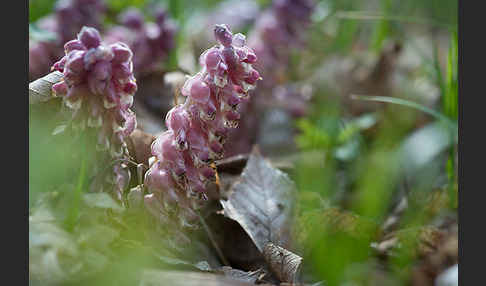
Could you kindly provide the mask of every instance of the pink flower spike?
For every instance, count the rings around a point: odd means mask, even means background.
[[[245,37],[241,34],[233,35],[226,25],[217,25],[214,29],[215,38],[220,43],[201,54],[199,63],[203,66],[200,72],[187,79],[181,90],[182,95],[186,98],[185,102],[172,108],[167,114],[166,123],[168,130],[159,136],[152,145],[152,154],[159,159],[158,163],[152,165],[145,178],[149,193],[157,192],[161,189],[195,195],[201,198],[207,197],[205,193],[208,183],[216,180],[216,171],[211,164],[223,156],[225,139],[230,129],[237,127],[240,116],[238,107],[247,91],[254,88],[257,81],[261,78],[258,72],[252,67],[252,63],[256,61],[256,57],[252,49],[246,46]],[[185,216],[184,211],[179,214]]]
[[[98,150],[108,152],[110,160],[127,159],[128,155],[126,139],[132,133],[136,126],[136,116],[130,109],[133,103],[133,96],[137,89],[136,82],[132,70],[132,52],[125,44],[117,43],[109,46],[101,42],[100,33],[93,27],[83,27],[79,33],[78,38],[67,42],[64,46],[65,50],[65,56],[55,63],[52,68],[63,73],[63,81],[53,85],[52,90],[55,95],[62,96],[64,104],[72,110],[72,118],[73,126],[87,127],[96,129],[98,137],[96,141]],[[130,180],[130,173],[128,168],[120,161],[113,166],[111,179],[116,195],[119,199]]]

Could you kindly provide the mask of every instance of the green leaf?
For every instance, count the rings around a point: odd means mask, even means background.
[[[375,28],[373,32],[372,41],[372,47],[375,52],[378,53],[381,51],[383,43],[389,35],[391,31],[390,22],[384,19],[381,19],[375,26]],[[391,7],[391,3],[393,3],[389,0],[381,0],[382,12],[383,10],[384,15],[386,15],[390,13]]]
[[[297,126],[300,130],[303,133],[297,137],[296,140],[297,146],[302,149],[324,149],[328,148],[331,144],[331,139],[329,135],[325,131],[313,124],[310,120],[306,119],[302,119],[297,121]]]
[[[360,131],[370,128],[376,124],[377,119],[375,114],[365,114],[355,119],[348,123],[343,127],[339,133],[338,138],[339,143],[343,144],[347,142]]]
[[[402,144],[401,149],[401,158],[406,168],[416,170],[425,165],[435,158],[439,154],[444,151],[453,144],[455,138],[452,137],[450,132],[441,124],[436,122],[428,125],[411,134]]]
[[[453,119],[457,119],[458,113],[458,92],[457,69],[458,63],[457,48],[457,34],[452,32],[451,39],[451,44],[449,50],[447,62],[446,79],[446,83],[445,94],[443,94],[443,103],[444,113],[449,117]]]
[[[29,0],[29,22],[33,22],[38,20],[40,18],[52,12],[54,4],[55,4],[56,0]]]
[[[108,0],[107,3],[110,10],[117,14],[119,13],[126,8],[132,6],[137,8],[141,8],[145,4],[146,0]]]

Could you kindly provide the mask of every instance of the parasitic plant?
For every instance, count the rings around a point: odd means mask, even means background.
[[[226,25],[216,25],[214,29],[214,35],[219,44],[203,52],[199,61],[202,67],[200,72],[186,80],[181,92],[185,98],[185,102],[174,107],[169,111],[166,117],[166,125],[168,129],[153,142],[151,147],[153,155],[150,168],[145,175],[145,185],[150,192],[144,199],[147,209],[158,218],[167,221],[168,211],[177,202],[182,213],[179,217],[185,225],[196,217],[193,209],[193,202],[192,197],[205,198],[207,183],[216,179],[216,172],[211,163],[223,156],[223,145],[230,129],[237,127],[240,116],[239,111],[239,104],[248,98],[248,92],[255,88],[257,81],[262,78],[252,65],[258,60],[253,50],[246,45],[245,37],[242,33],[233,35]]]
[[[304,44],[304,37],[306,30],[311,22],[311,15],[314,9],[314,4],[312,0],[273,0],[272,5],[259,16],[248,38],[248,44],[255,52],[259,60],[255,67],[266,80],[253,92],[256,96],[247,104],[241,107],[246,111],[242,117],[240,130],[230,132],[229,141],[234,146],[227,155],[232,156],[238,154],[250,152],[252,145],[258,142],[264,114],[269,114],[270,107],[283,108],[285,113],[297,117],[301,116],[307,112],[308,107],[306,94],[291,84],[284,84],[288,79],[289,67],[292,49],[301,48]],[[265,152],[265,144],[259,144]]]
[[[136,74],[151,72],[155,70],[160,61],[166,59],[171,49],[173,49],[175,40],[175,34],[177,30],[177,25],[168,16],[167,12],[162,7],[156,7],[153,14],[155,22],[145,22],[144,17],[141,11],[135,8],[129,8],[119,15],[119,20],[122,26],[116,26],[107,31],[105,38],[106,42],[114,42],[121,41],[129,45],[134,54],[133,63],[134,61],[134,70]]]
[[[95,128],[97,132],[97,149],[108,152],[110,159],[122,161],[128,157],[126,138],[132,133],[136,126],[136,117],[130,108],[133,102],[133,97],[137,89],[136,81],[133,74],[132,59],[132,53],[129,47],[122,42],[106,45],[101,42],[100,33],[94,28],[83,26],[76,39],[67,42],[64,46],[66,55],[53,65],[52,69],[60,71],[63,75],[63,80],[53,85],[52,90],[55,96],[61,97],[66,106],[72,111],[72,127],[76,129]],[[115,192],[120,200],[123,190],[127,187],[130,175],[126,163],[114,164],[111,183],[115,185]]]
[[[100,29],[102,25],[102,15],[106,12],[107,8],[103,0],[60,0],[56,3],[55,10],[55,14],[57,22],[57,32],[59,35],[59,40],[64,43],[72,39],[83,26],[88,26]]]
[[[103,0],[60,0],[55,3],[54,9],[54,13],[38,20],[35,24],[42,30],[55,34],[55,39],[51,40],[29,41],[29,75],[30,79],[36,79],[48,73],[50,67],[57,59],[63,55],[63,44],[75,37],[79,30],[84,26],[94,27],[98,29],[102,29],[102,18],[107,9]]]
[[[271,87],[279,83],[279,75],[285,72],[288,66],[291,49],[302,45],[303,41],[302,36],[309,25],[311,21],[311,15],[315,6],[311,0],[274,0],[271,7],[264,12],[255,24],[254,30],[249,37],[249,46],[253,48],[260,60],[257,68],[266,79],[263,87]]]

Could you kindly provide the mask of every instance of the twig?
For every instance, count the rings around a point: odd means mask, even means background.
[[[223,253],[216,242],[209,228],[201,214],[196,209],[196,212],[202,225],[206,232],[208,236],[208,237],[216,251],[219,257],[225,266],[230,266],[229,262],[228,261],[225,257]]]

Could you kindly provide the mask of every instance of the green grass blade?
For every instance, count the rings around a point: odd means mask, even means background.
[[[86,179],[86,172],[87,156],[82,156],[82,158],[79,175],[78,182],[74,191],[71,206],[68,212],[65,223],[68,230],[71,231],[73,230],[79,215],[80,204],[84,186],[84,183]],[[86,144],[84,144],[84,152],[86,155]],[[85,143],[85,140],[82,141]]]
[[[351,95],[352,99],[361,100],[380,102],[397,104],[413,108],[419,110],[447,123],[451,125],[451,126],[455,126],[455,123],[450,120],[449,118],[438,112],[420,104],[407,100],[393,97],[375,96],[369,96]]]

